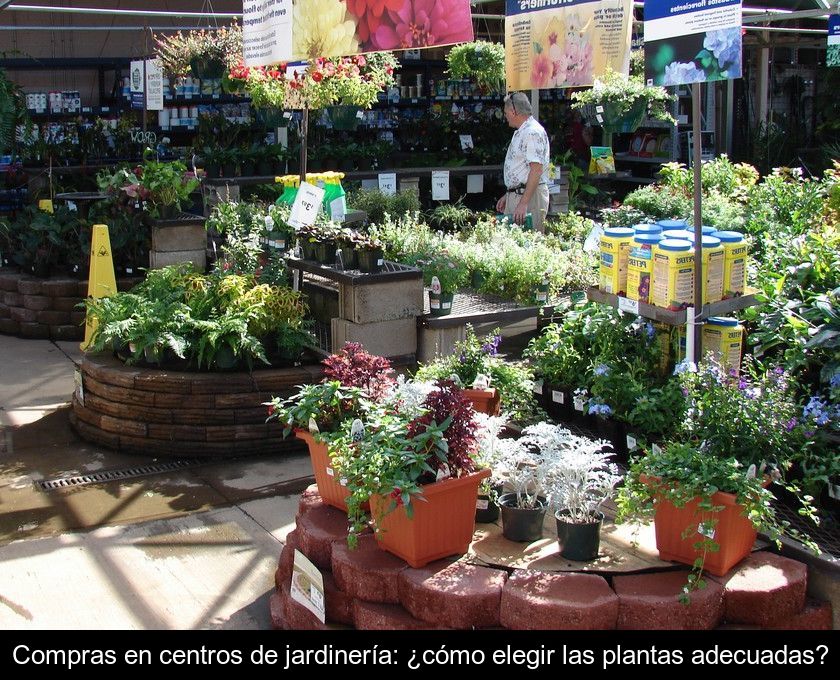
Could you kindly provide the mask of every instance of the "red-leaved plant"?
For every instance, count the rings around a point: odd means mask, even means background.
[[[392,375],[393,371],[390,361],[386,358],[373,355],[367,352],[360,343],[347,342],[339,352],[332,355],[323,361],[325,377],[324,381],[336,380],[346,387],[359,387],[366,390],[371,399],[376,401],[385,395],[394,382]]]
[[[432,467],[454,477],[470,473],[476,469],[472,456],[477,452],[478,442],[476,434],[478,425],[474,417],[475,412],[471,401],[465,397],[463,390],[450,380],[441,380],[436,383],[437,389],[429,393],[423,405],[429,411],[410,422],[408,428],[408,436],[412,438],[421,433],[432,423],[443,424],[449,419],[449,423],[443,434],[447,444],[447,459],[446,463],[435,456],[431,456],[427,462]],[[421,479],[420,484],[436,481],[433,479]]]

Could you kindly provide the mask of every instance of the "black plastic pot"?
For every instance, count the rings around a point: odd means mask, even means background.
[[[215,368],[219,370],[231,370],[237,367],[238,363],[238,358],[231,348],[227,346],[223,346],[217,352],[214,359]]]
[[[373,250],[358,250],[357,254],[359,270],[364,273],[375,273],[379,272],[383,265],[384,261],[384,255],[382,249],[375,249]]]
[[[617,455],[627,458],[628,450],[626,438],[626,426],[621,422],[612,418],[607,418],[600,416],[596,416],[596,434],[602,438],[609,441]]]
[[[600,531],[604,517],[603,513],[598,513],[599,518],[596,522],[580,523],[574,523],[567,520],[569,516],[568,512],[560,510],[555,513],[559,549],[562,556],[572,561],[591,561],[598,557],[600,541]]]
[[[302,258],[305,260],[316,260],[316,249],[317,243],[310,241],[307,239],[302,239],[301,242]]]
[[[330,240],[316,243],[315,252],[316,259],[320,264],[331,266],[335,264],[335,257],[336,245],[335,241]]]
[[[429,293],[430,309],[431,316],[439,317],[451,314],[454,298],[454,293],[433,293],[430,289]]]
[[[475,519],[476,523],[491,523],[496,521],[500,515],[500,509],[498,503],[491,501],[491,494],[479,494],[477,498]],[[504,488],[500,485],[493,487],[494,492],[493,497],[498,498]]]
[[[517,493],[505,493],[499,499],[499,505],[501,509],[503,536],[509,540],[521,542],[533,542],[542,538],[543,531],[543,524],[547,507],[546,497],[538,496],[538,508],[523,508],[517,507]]]
[[[543,391],[543,404],[545,409],[553,419],[561,422],[568,423],[574,420],[572,391],[563,385],[550,384],[544,384]]]
[[[358,268],[358,258],[356,249],[352,246],[342,246],[341,249],[342,263],[345,269],[349,270]]]

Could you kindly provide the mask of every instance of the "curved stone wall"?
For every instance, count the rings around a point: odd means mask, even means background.
[[[15,272],[0,271],[0,333],[22,337],[57,340],[83,340],[85,312],[77,307],[87,295],[88,281],[69,278],[58,278],[42,279]],[[120,291],[128,290],[143,278],[118,279],[117,286]]]
[[[72,425],[82,438],[115,450],[157,456],[235,456],[260,453],[278,453],[304,450],[306,446],[292,436],[284,440],[279,422],[266,423],[267,408],[262,404],[274,396],[289,396],[297,385],[316,382],[321,378],[321,367],[316,365],[281,369],[256,370],[252,373],[232,372],[203,373],[171,371],[127,366],[110,354],[87,355],[81,363],[82,383],[82,399],[77,390],[73,397]]]

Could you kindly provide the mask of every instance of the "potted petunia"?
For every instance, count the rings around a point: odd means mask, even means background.
[[[223,77],[225,70],[235,63],[237,56],[242,54],[242,28],[235,22],[228,27],[194,30],[184,33],[180,31],[172,35],[164,36],[155,36],[156,52],[165,73],[175,76],[184,76],[190,74],[198,78],[219,79]]]

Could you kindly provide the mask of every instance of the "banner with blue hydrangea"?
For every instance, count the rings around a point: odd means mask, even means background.
[[[648,85],[670,86],[733,79],[742,77],[742,4],[740,0],[644,0],[645,78]]]
[[[828,40],[826,65],[830,67],[836,67],[840,66],[840,14],[833,14],[829,16],[828,29]]]

